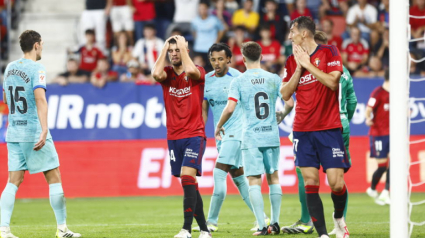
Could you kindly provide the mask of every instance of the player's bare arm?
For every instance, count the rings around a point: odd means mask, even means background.
[[[188,52],[187,43],[184,37],[182,36],[175,36],[176,42],[177,40],[177,46],[179,50],[180,48],[181,57],[183,68],[185,72],[188,77],[194,80],[199,80],[201,77],[201,73],[191,59]]]
[[[48,131],[47,121],[48,107],[46,97],[45,89],[43,88],[38,88],[34,90],[34,94],[37,110],[37,112],[42,130],[40,137],[37,143],[35,144],[33,149],[36,151],[42,149],[45,144]]]
[[[174,37],[169,37],[165,42],[161,52],[159,56],[152,69],[151,73],[156,82],[160,82],[164,81],[167,77],[167,75],[165,71],[164,72],[165,62],[169,47],[169,40],[173,38]]]
[[[367,106],[366,109],[365,114],[365,118],[366,118],[365,122],[367,126],[372,126],[374,124],[373,121],[372,116],[373,108],[369,106]]]
[[[280,124],[283,120],[292,110],[294,106],[294,101],[291,96],[291,98],[287,101],[285,101],[284,110],[285,111],[276,111],[276,116],[277,124]]]
[[[202,115],[204,123],[205,125],[208,119],[208,117],[209,105],[207,100],[203,100],[202,107]]]
[[[222,138],[220,131],[221,132],[225,135],[225,130],[223,127],[223,126],[229,119],[232,115],[238,103],[232,100],[228,100],[227,104],[223,111],[219,121],[215,130],[215,137],[217,140],[221,140]]]

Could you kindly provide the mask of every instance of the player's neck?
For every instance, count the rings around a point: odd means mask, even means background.
[[[36,54],[33,50],[32,52],[25,53],[23,58],[31,60],[35,62],[38,60],[36,60],[37,56],[36,58]]]
[[[254,69],[261,69],[261,65],[260,61],[256,61],[258,62],[246,63],[246,65],[245,63],[247,70]]]
[[[226,75],[228,73],[229,69],[228,67],[221,73],[216,73],[216,77],[222,77]]]
[[[385,81],[382,86],[384,90],[388,91],[389,93],[390,89],[390,86],[389,81]]]
[[[173,64],[173,69],[175,72],[175,74],[176,72],[179,76],[184,70],[182,63],[180,66],[174,66]]]
[[[309,40],[308,40],[302,43],[301,46],[307,53],[307,54],[311,55],[316,49],[318,45],[313,39]]]

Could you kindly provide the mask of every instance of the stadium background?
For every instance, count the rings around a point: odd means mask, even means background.
[[[19,58],[21,54],[17,38],[24,29],[33,29],[40,32],[45,42],[41,63],[46,66],[49,82],[47,94],[49,106],[49,127],[54,138],[61,162],[64,187],[68,197],[137,196],[149,195],[168,196],[182,193],[179,181],[170,175],[166,139],[165,115],[161,87],[138,82],[107,82],[103,88],[94,87],[90,82],[74,84],[70,83],[65,87],[59,85],[56,76],[64,71],[67,59],[76,57],[66,49],[81,47],[79,33],[81,26],[79,20],[84,8],[84,1],[20,0],[8,1],[0,1],[2,16],[2,69],[9,61]],[[382,84],[382,77],[374,77],[364,78],[354,77],[354,84],[358,100],[357,110],[351,123],[351,151],[353,167],[347,175],[347,182],[350,186],[350,192],[364,192],[375,169],[375,162],[368,159],[369,142],[367,134],[368,130],[364,123],[364,113],[368,97],[374,88]],[[284,193],[296,193],[297,185],[292,153],[292,147],[287,137],[295,113],[291,113],[280,126],[282,146],[280,167],[281,183]],[[212,172],[217,153],[212,135],[212,116],[206,125],[208,144],[204,158],[204,175],[199,181],[204,194],[211,194],[213,186]],[[48,189],[41,174],[27,177],[17,196],[21,198],[32,198],[47,197]],[[297,10],[296,1],[277,1],[279,14],[288,22],[290,12]],[[6,181],[7,173],[5,167],[7,163],[6,143],[0,143],[0,180]],[[334,20],[339,28],[335,30],[346,39],[350,36],[345,30],[345,13],[326,16]],[[425,103],[411,101],[412,119],[425,119]],[[111,55],[114,50],[114,43],[109,21],[104,52],[113,66]],[[321,23],[325,18],[319,14],[320,1],[307,0],[306,3],[317,23]],[[412,166],[410,171],[413,182],[425,181],[425,165]],[[0,139],[4,142],[4,135],[7,124],[7,109],[3,103],[0,107]],[[411,146],[411,161],[425,160],[425,149],[419,145]],[[425,134],[425,127],[415,123],[410,131],[413,138],[423,138]],[[419,97],[425,90],[425,86],[418,83],[411,87],[411,97]],[[263,17],[265,0],[253,1],[259,15]],[[151,21],[158,26],[158,20],[168,20],[168,24],[173,23],[172,15],[164,18],[158,11],[157,16]],[[378,10],[385,13],[384,1],[367,1]],[[417,64],[411,73],[421,74],[425,72],[423,64]],[[281,55],[290,54],[284,39],[281,43]],[[174,3],[173,1],[154,1],[156,8]],[[369,61],[360,71],[373,74]],[[417,44],[410,46],[419,54],[423,53],[422,45]],[[344,1],[351,7],[357,4],[356,0]],[[231,184],[228,193],[237,193],[237,189]],[[224,39],[232,40],[232,27]],[[259,39],[258,33],[246,34],[253,39]],[[385,28],[387,18],[382,16],[379,20]],[[425,192],[425,187],[414,188],[414,192]],[[244,1],[228,1],[237,3],[238,8],[242,8]],[[380,74],[385,67],[384,65],[376,71],[376,75]],[[382,41],[384,34],[378,31],[378,38]],[[375,54],[372,49],[368,53],[371,59]],[[329,191],[329,187],[325,186],[320,191]],[[277,107],[283,107],[281,101]]]

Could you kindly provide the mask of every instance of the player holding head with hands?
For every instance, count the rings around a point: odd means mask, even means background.
[[[32,30],[26,30],[19,37],[20,46],[24,54],[23,58],[19,59],[8,64],[5,71],[5,78],[3,84],[3,98],[7,103],[9,110],[8,118],[9,122],[6,137],[8,152],[8,165],[9,175],[8,182],[1,196],[0,202],[1,212],[0,238],[17,238],[10,232],[10,222],[14,206],[16,192],[24,179],[26,169],[31,174],[42,172],[49,186],[50,203],[54,211],[57,223],[56,237],[81,237],[81,235],[68,230],[66,223],[66,207],[59,167],[59,159],[47,123],[48,107],[46,97],[46,76],[45,67],[37,62],[42,57],[43,43],[40,34]]]
[[[261,69],[261,54],[262,50],[259,44],[254,42],[248,42],[243,44],[242,49],[243,61],[248,70],[231,82],[227,104],[223,111],[219,121],[216,126],[215,134],[216,140],[221,140],[228,135],[230,127],[226,128],[224,126],[227,121],[231,118],[238,104],[238,102],[243,110],[244,121],[243,125],[242,146],[242,158],[243,156],[245,174],[248,178],[249,184],[249,195],[254,212],[259,228],[253,235],[280,234],[279,220],[282,191],[279,181],[278,170],[278,165],[280,154],[280,144],[279,131],[276,120],[275,106],[278,98],[281,98],[279,90],[281,84],[281,80],[278,75],[270,73]],[[271,221],[270,226],[267,226],[264,220],[264,203],[261,192],[262,174],[266,174],[267,179],[269,186],[269,194],[271,205]],[[293,102],[290,97],[285,104],[286,115],[293,108]]]
[[[173,237],[178,238],[191,238],[191,227],[194,216],[201,230],[199,238],[206,238],[211,237],[206,224],[205,216],[203,210],[203,201],[198,189],[198,184],[196,176],[202,176],[202,159],[206,144],[206,140],[204,124],[202,116],[202,102],[204,97],[205,71],[202,67],[196,66],[190,58],[186,40],[183,36],[172,36],[166,40],[163,48],[152,70],[152,74],[155,80],[160,83],[163,89],[163,94],[167,118],[167,134],[168,144],[172,174],[177,177],[181,178],[184,194],[183,208],[184,214],[184,223],[180,232]],[[172,65],[165,67],[165,62],[167,55]]]
[[[324,217],[323,205],[318,192],[320,183],[319,170],[321,165],[326,173],[332,192],[331,196],[334,204],[334,221],[338,226],[336,232],[337,238],[349,238],[349,233],[343,215],[347,197],[344,174],[351,166],[346,154],[341,131],[342,126],[340,116],[338,98],[338,91],[340,79],[343,70],[341,56],[336,46],[319,45],[314,41],[315,23],[311,18],[301,16],[291,22],[289,38],[292,42],[294,54],[289,57],[286,63],[281,92],[284,99],[289,99],[295,91],[297,102],[295,119],[293,126],[293,137],[295,160],[296,166],[300,167],[305,184],[307,206],[315,227],[321,238],[329,237]]]

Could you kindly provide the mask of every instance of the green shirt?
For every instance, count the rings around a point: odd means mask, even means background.
[[[353,84],[353,80],[349,72],[346,68],[347,67],[343,67],[343,74],[342,74],[340,79],[339,94],[339,103],[341,119],[346,119],[351,120],[355,111],[357,103],[357,98],[354,91]]]

